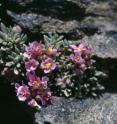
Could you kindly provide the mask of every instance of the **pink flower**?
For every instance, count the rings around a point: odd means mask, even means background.
[[[56,54],[57,53],[57,49],[49,47],[48,49],[47,47],[46,54],[49,56],[51,56]]]
[[[49,79],[47,78],[49,77],[44,76],[43,78],[42,76],[41,82],[43,89],[47,89],[47,83]]]
[[[83,43],[78,44],[80,45],[71,45],[69,46],[73,49],[74,53],[81,52],[86,49],[86,45]]]
[[[40,43],[39,43],[36,41],[32,42],[34,43],[29,43],[29,46],[26,46],[24,54],[24,57],[29,58],[37,58],[41,53],[41,47]]]
[[[34,73],[32,74],[30,73],[27,75],[29,80],[28,85],[32,87],[34,88],[32,89],[43,89],[41,88],[46,89],[47,89],[47,87],[48,77],[45,76],[40,79],[40,77],[37,77]]]
[[[35,71],[37,68],[39,64],[39,62],[34,59],[32,59],[27,62],[25,62],[25,67],[27,72]]]
[[[84,64],[82,64],[78,66],[75,66],[75,71],[77,74],[81,74],[81,72],[82,72],[86,69],[86,65]]]
[[[41,100],[42,105],[47,106],[48,103],[51,102],[52,94],[50,91],[46,91],[42,96],[40,100]]]
[[[26,101],[30,96],[30,94],[29,87],[25,85],[18,85],[20,86],[16,88],[17,96],[20,102],[21,101]]]
[[[33,56],[33,54],[32,49],[28,46],[26,46],[25,49],[25,51],[23,55],[25,55],[23,56],[29,59]]]
[[[85,63],[84,59],[82,58],[80,53],[74,53],[76,54],[72,54],[70,57],[72,61],[76,64],[80,65],[84,63]]]
[[[31,99],[33,100],[28,101],[28,105],[33,108],[34,107],[38,107],[40,110],[41,106],[38,105],[35,99]]]
[[[90,60],[91,56],[91,49],[87,47],[86,48],[84,51],[83,49],[82,56],[86,61],[89,60]]]
[[[50,58],[45,59],[47,60],[42,61],[41,66],[41,67],[44,71],[45,73],[49,73],[53,71],[56,67],[56,63]]]
[[[61,78],[57,78],[57,86],[60,86],[62,88],[66,88],[66,86],[70,83],[69,79],[65,76]]]
[[[48,90],[43,90],[43,92],[39,93],[40,94],[35,97],[35,98],[39,103],[40,101],[42,105],[45,106],[50,102],[51,102],[52,99],[54,103],[54,100],[52,96],[52,93]]]
[[[22,30],[20,26],[19,25],[15,25],[12,29],[12,31],[16,33],[20,33]]]
[[[30,74],[27,74],[29,80],[28,85],[32,87],[34,89],[39,89],[41,86],[41,81],[39,77],[38,77],[34,74],[28,73]]]
[[[83,64],[79,65],[79,69],[83,71],[84,70],[86,69],[86,64],[82,63]]]

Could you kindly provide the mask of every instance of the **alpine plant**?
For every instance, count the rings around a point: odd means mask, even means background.
[[[94,65],[95,64],[92,58],[92,54],[93,50],[86,45],[84,41],[78,42],[80,41],[68,41],[63,38],[63,36],[54,35],[44,36],[44,40],[40,41],[35,41],[26,43],[26,35],[22,34],[22,30],[20,26],[17,25],[12,28],[8,28],[3,24],[1,24],[0,39],[0,69],[1,75],[3,75],[11,81],[11,77],[15,77],[15,87],[16,93],[18,100],[22,102],[26,102],[29,106],[34,107],[41,108],[41,106],[46,106],[56,101],[60,97],[78,97],[83,98],[89,96],[96,97],[100,91],[104,91],[104,87],[100,84],[101,80],[102,72],[97,71]]]

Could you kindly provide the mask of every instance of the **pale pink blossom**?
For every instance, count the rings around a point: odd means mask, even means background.
[[[16,91],[18,99],[20,100],[18,101],[25,101],[30,97],[30,93],[29,88],[27,85],[19,85],[19,87],[17,87]]]
[[[41,44],[39,42],[35,41],[31,43],[28,44],[30,45],[25,47],[24,57],[29,58],[37,58],[41,53]]]
[[[49,73],[53,71],[53,69],[54,71],[56,67],[56,63],[52,60],[54,59],[48,58],[46,60],[42,61],[41,65],[41,69],[43,69],[45,73]]]
[[[25,67],[27,72],[35,71],[37,68],[39,64],[39,62],[34,59],[32,59],[26,62],[25,63]]]

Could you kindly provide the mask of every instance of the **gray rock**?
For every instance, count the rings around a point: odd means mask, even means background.
[[[40,0],[40,1],[38,1],[39,3],[53,3],[54,1],[55,3],[65,2],[65,1],[72,2],[78,5],[85,2],[85,3],[88,2],[89,4],[90,0],[79,0],[77,1],[77,0],[51,0],[51,1],[50,0]],[[31,4],[32,2],[35,2],[35,0],[7,0],[8,2],[15,3],[15,4],[18,4],[22,6],[23,5],[23,6],[27,6],[28,4]],[[37,1],[36,2],[37,2]]]
[[[96,34],[92,36],[86,36],[82,39],[90,46],[91,49],[92,47],[93,54],[98,57],[104,59],[117,59],[117,32],[113,32],[109,31],[104,33],[98,34]]]
[[[20,25],[25,29],[27,29],[31,32],[36,33],[38,32],[42,34],[45,34],[49,32],[55,33],[64,34],[68,35],[69,38],[73,38],[77,39],[83,37],[83,39],[87,40],[87,41],[94,50],[94,55],[97,55],[98,57],[105,58],[117,58],[117,41],[116,43],[117,37],[117,15],[116,11],[117,5],[117,1],[115,0],[99,0],[101,1],[95,0],[53,0],[51,1],[47,0],[43,1],[25,0],[24,1],[20,0],[8,0],[10,4],[9,11],[7,11],[7,14],[12,18],[13,22],[14,22]],[[17,12],[14,8],[13,10],[12,3],[18,4],[21,12]],[[26,5],[25,6],[24,8],[20,7],[22,2]],[[97,33],[101,33],[102,34],[97,34]]]
[[[35,122],[37,122],[37,124],[117,124],[117,117],[116,119],[117,113],[117,94],[110,94],[106,93],[99,99],[91,99],[91,98],[84,100],[80,100],[72,98],[69,99],[61,98],[53,105],[51,105],[46,108],[42,108],[40,112],[36,112],[35,115]]]
[[[54,27],[58,27],[58,24],[61,28],[63,26],[61,29],[62,34],[65,30],[66,29],[68,29],[68,34],[71,30],[71,27],[67,24],[70,20],[71,23],[73,20],[73,24],[72,25],[74,30],[78,29],[81,31],[87,29],[88,29],[89,32],[93,32],[91,31],[94,30],[94,33],[98,31],[117,30],[117,20],[116,22],[117,15],[116,11],[117,5],[117,1],[115,0],[99,0],[101,1],[93,0],[54,0],[48,1],[50,0],[41,1],[43,0],[38,1],[32,0],[7,0],[9,1],[9,5],[7,9],[8,9],[14,12],[7,15],[10,15],[15,22],[19,24],[23,27],[25,28],[27,27],[30,30],[31,29],[35,32],[40,30],[37,30],[37,26],[42,28],[40,32],[44,30],[45,32],[51,32],[56,31],[57,33],[59,29]],[[45,26],[41,25],[45,23],[45,21],[44,20],[41,24],[39,20],[43,19],[39,16],[43,16],[49,20],[50,16],[52,21],[49,21],[46,23],[46,31],[44,28],[45,28]],[[17,13],[17,9],[11,5],[15,5],[13,4],[19,5],[21,6],[18,6],[20,12]],[[25,7],[21,7],[22,3],[25,4]],[[28,24],[29,26],[31,23],[31,27],[29,27],[25,26]],[[76,22],[74,25],[74,21],[78,22],[76,26]],[[30,17],[30,21],[28,18],[29,18],[29,14],[31,15]],[[24,19],[23,20],[22,16],[25,15]],[[29,22],[26,22],[25,19],[29,20],[27,21]],[[32,22],[37,22],[36,24]],[[64,25],[60,23],[65,23]],[[15,13],[15,16],[14,18],[14,14]],[[37,18],[34,17],[36,16]],[[20,19],[18,18],[21,17]],[[54,21],[52,20],[55,19]],[[52,31],[51,29],[52,26]],[[32,27],[33,25],[33,29]]]
[[[117,1],[113,0],[107,0],[103,1],[102,0],[98,1],[97,2],[95,1],[91,2],[91,4],[87,5],[87,6],[85,10],[86,15],[89,15],[87,16],[83,19],[81,23],[81,27],[85,26],[86,27],[87,25],[87,28],[91,26],[89,25],[92,25],[98,27],[98,29],[100,32],[111,31],[117,31],[117,20],[116,22],[117,16],[116,10],[117,6]]]
[[[29,4],[33,2],[35,0],[8,0],[8,2],[9,2],[22,5],[22,6],[26,6],[24,5]]]
[[[83,12],[85,11],[83,6],[81,5],[83,4],[75,4],[74,2],[63,0],[56,0],[48,1],[50,0],[40,1],[35,1],[31,2],[30,0],[21,1],[23,0],[16,1],[18,0],[8,0],[8,8],[5,9],[10,10],[6,13],[11,17],[12,21],[20,25],[25,29],[27,29],[31,32],[36,32],[45,33],[52,32],[72,34],[77,34],[78,36],[79,30],[79,21],[77,21],[82,19],[85,13]],[[17,11],[16,5],[18,5],[19,11]],[[22,6],[22,4],[24,5],[26,6]]]
[[[33,32],[38,32],[45,33],[49,32],[58,33],[69,33],[73,31],[75,28],[77,33],[78,23],[76,20],[68,21],[65,22],[61,20],[57,19],[55,19],[49,16],[47,18],[47,16],[32,14],[31,13],[25,14],[26,13],[18,14],[14,13],[10,11],[8,11],[8,13],[16,22],[17,23],[23,27],[23,28],[28,29]]]

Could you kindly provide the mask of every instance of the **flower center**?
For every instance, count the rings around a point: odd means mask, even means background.
[[[37,81],[33,81],[33,84],[37,84],[39,82]]]
[[[47,96],[46,100],[49,101],[49,99],[52,97],[48,96]]]
[[[33,81],[33,83],[34,87],[38,87],[40,83],[40,81],[35,81],[37,80]]]
[[[35,50],[35,52],[38,52],[39,51],[39,47],[36,47]]]
[[[35,67],[36,67],[36,63],[32,62],[30,65],[30,66]]]
[[[80,61],[80,57],[75,57],[75,61]]]
[[[31,51],[28,51],[27,54],[30,55],[32,54]]]
[[[82,50],[78,47],[74,49],[76,50],[74,51],[80,51]]]
[[[53,63],[48,63],[46,64],[45,65],[46,70],[47,69],[51,68],[52,64]]]
[[[20,94],[24,97],[26,97],[30,94],[26,91],[25,91]]]
[[[48,49],[48,52],[52,52],[53,50],[50,46]]]

